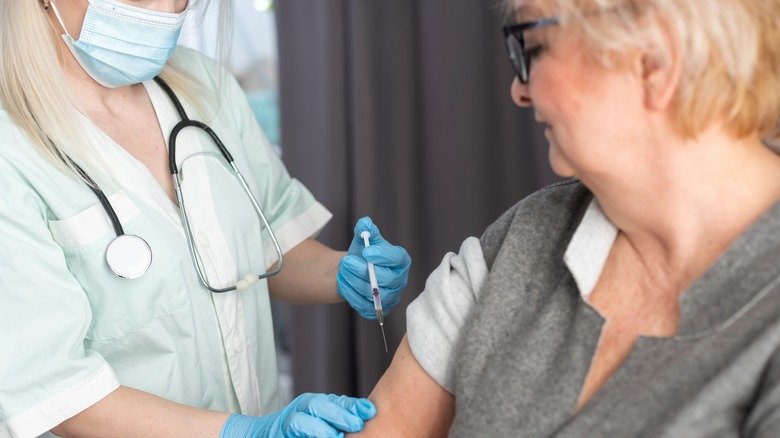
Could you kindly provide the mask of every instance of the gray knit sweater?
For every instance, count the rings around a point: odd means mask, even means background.
[[[678,334],[670,338],[640,337],[625,362],[577,415],[574,408],[598,342],[603,320],[582,298],[573,279],[562,260],[567,246],[592,196],[585,187],[575,181],[541,190],[515,206],[487,230],[480,240],[488,272],[478,297],[459,335],[452,361],[452,388],[458,409],[449,435],[459,437],[572,436],[780,436],[780,204],[773,208],[740,237],[681,298],[681,316]]]

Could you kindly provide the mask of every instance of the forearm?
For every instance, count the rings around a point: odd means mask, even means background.
[[[134,437],[218,437],[222,427],[229,415],[228,413],[201,409],[175,403],[147,393],[126,387],[120,387],[100,401],[73,417],[62,423],[52,430],[54,434],[65,437],[102,437],[111,436]]]
[[[341,251],[336,251],[312,239],[308,239],[291,249],[285,256],[283,267],[280,273],[269,278],[269,290],[272,298],[282,301],[300,304],[327,303],[335,303],[343,301],[337,292],[337,283],[336,279],[340,261],[346,253]]]

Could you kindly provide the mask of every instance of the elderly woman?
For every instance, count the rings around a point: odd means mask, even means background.
[[[517,0],[510,5],[516,23],[505,28],[507,46],[517,74],[510,91],[517,106],[533,107],[538,121],[546,126],[550,163],[558,175],[577,178],[541,190],[512,207],[478,239],[467,238],[457,254],[448,254],[428,280],[425,291],[408,309],[408,335],[371,397],[380,413],[364,432],[387,436],[668,436],[780,436],[780,156],[760,140],[773,129],[780,113],[780,34],[775,23],[780,12],[779,0],[565,0],[549,1]]]

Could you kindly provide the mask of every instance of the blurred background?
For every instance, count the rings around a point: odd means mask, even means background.
[[[308,391],[366,396],[382,375],[405,332],[405,306],[423,290],[426,277],[448,251],[456,251],[467,236],[477,236],[505,210],[531,192],[556,180],[547,163],[547,149],[541,128],[534,123],[532,110],[515,108],[509,94],[512,73],[504,47],[501,29],[504,17],[499,0],[235,0],[234,35],[227,65],[243,85],[258,121],[293,176],[303,182],[334,216],[318,238],[334,248],[347,249],[356,219],[368,214],[390,242],[406,247],[414,261],[404,300],[386,320],[390,353],[385,354],[377,323],[362,320],[345,305],[293,306],[273,303],[282,387],[287,397]],[[203,21],[189,20],[179,42],[214,57],[216,25],[208,12]]]

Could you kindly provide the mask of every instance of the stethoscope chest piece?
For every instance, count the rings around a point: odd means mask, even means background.
[[[123,278],[132,279],[138,278],[145,274],[151,265],[152,259],[152,250],[146,241],[142,238],[138,236],[130,234],[122,234],[114,239],[108,246],[106,250],[106,261],[111,271],[116,275]]]

